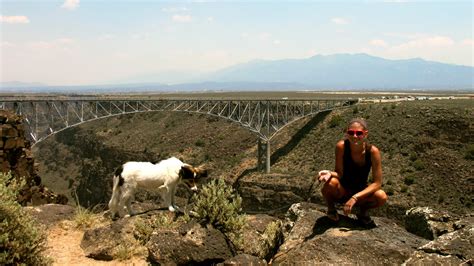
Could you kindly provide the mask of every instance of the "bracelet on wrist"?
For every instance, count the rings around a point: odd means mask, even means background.
[[[358,199],[355,195],[351,196],[351,198],[353,198],[357,203]]]

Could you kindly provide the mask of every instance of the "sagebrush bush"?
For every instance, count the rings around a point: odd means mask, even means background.
[[[43,252],[46,248],[46,236],[38,227],[38,226],[31,216],[26,212],[16,200],[20,190],[25,184],[25,180],[19,181],[16,179],[11,180],[11,174],[0,173],[0,261],[0,265],[45,265],[50,264],[50,259],[43,255]]]
[[[413,175],[407,175],[406,177],[405,175],[403,182],[404,180],[404,184],[408,186],[414,184],[412,183],[416,183],[415,182],[416,177]]]
[[[262,241],[261,245],[262,249],[259,253],[259,257],[264,258],[268,260],[273,256],[276,251],[276,247],[278,247],[283,237],[282,230],[282,226],[283,226],[281,221],[276,221],[269,223],[266,227],[261,240]]]
[[[418,159],[413,162],[413,166],[417,171],[421,171],[421,170],[425,169],[424,163],[419,159]]]
[[[468,146],[466,150],[464,158],[470,160],[474,160],[474,145],[472,144]]]
[[[335,115],[329,120],[328,124],[329,128],[334,128],[339,126],[343,124],[344,123],[344,119],[339,115]]]
[[[237,246],[241,245],[241,232],[245,224],[245,218],[243,214],[241,214],[241,207],[242,199],[234,190],[231,186],[227,185],[224,180],[220,179],[212,181],[206,185],[204,185],[200,193],[193,195],[193,201],[195,204],[192,209],[198,219],[203,223],[213,225],[214,227],[222,232]]]
[[[185,219],[189,219],[189,216],[181,216],[175,221],[169,215],[163,214],[165,215],[161,215],[153,216],[147,219],[142,218],[138,217],[133,225],[135,226],[134,235],[135,239],[139,241],[141,244],[145,245],[149,240],[156,229],[169,228],[177,228],[183,223],[188,221]]]

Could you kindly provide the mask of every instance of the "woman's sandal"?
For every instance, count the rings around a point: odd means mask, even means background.
[[[334,222],[338,222],[339,220],[339,216],[337,212],[337,209],[328,209],[327,213],[327,217]]]
[[[376,227],[376,225],[372,218],[367,214],[366,215],[358,214],[356,215],[359,222],[359,223],[365,227]]]

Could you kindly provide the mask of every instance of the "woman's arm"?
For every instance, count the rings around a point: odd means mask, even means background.
[[[343,167],[344,147],[344,140],[340,140],[336,145],[335,154],[335,171],[333,176],[339,179],[343,176]]]
[[[335,178],[340,179],[343,173],[343,166],[344,146],[344,140],[340,141],[336,144],[335,154],[336,152],[336,162],[335,171],[325,170],[319,171],[318,175],[317,179],[321,182],[326,182],[330,179],[334,177]]]

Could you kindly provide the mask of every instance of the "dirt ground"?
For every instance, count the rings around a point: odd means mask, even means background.
[[[134,265],[138,266],[143,265],[149,265],[144,258],[134,258],[122,261],[99,261],[86,257],[84,252],[81,248],[80,245],[84,232],[83,230],[76,229],[69,225],[64,221],[55,225],[48,230],[47,237],[47,248],[46,255],[53,259],[53,265],[128,265]]]

